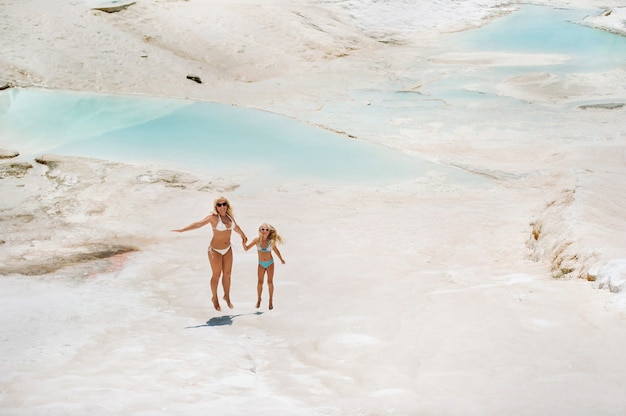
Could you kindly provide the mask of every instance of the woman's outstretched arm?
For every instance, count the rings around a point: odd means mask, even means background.
[[[214,214],[211,214],[199,221],[193,223],[183,228],[171,230],[174,232],[183,232],[200,228],[206,225],[211,222],[211,218],[212,218]]]

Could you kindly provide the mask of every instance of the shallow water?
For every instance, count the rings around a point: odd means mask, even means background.
[[[477,94],[473,91],[491,92],[491,85],[509,78],[535,72],[542,72],[562,76],[567,74],[599,72],[626,67],[626,37],[579,24],[585,17],[598,12],[598,10],[553,8],[545,6],[523,5],[520,10],[478,29],[448,35],[443,39],[443,47],[451,53],[511,53],[538,56],[562,56],[563,60],[553,64],[549,58],[543,64],[532,60],[525,63],[497,64],[477,71],[463,62],[458,66],[466,66],[457,75],[429,84],[423,91],[447,100],[483,100],[491,98],[489,94]]]
[[[479,29],[451,35],[447,38],[450,47],[465,51],[500,51],[539,54],[566,54],[570,57],[566,62],[556,65],[548,65],[549,69],[560,73],[568,73],[606,70],[618,66],[626,66],[626,37],[621,36],[579,24],[585,17],[596,14],[599,10],[553,8],[544,6],[524,5],[520,10]]]
[[[549,99],[530,102],[523,96],[508,95],[508,88],[520,76],[536,76],[557,80],[568,86],[568,74],[584,73],[587,77],[603,76],[603,72],[625,67],[626,63],[626,37],[574,23],[589,15],[599,13],[599,9],[556,9],[545,6],[521,5],[520,10],[477,29],[442,35],[438,38],[437,49],[427,50],[415,58],[413,66],[401,66],[393,78],[381,78],[379,83],[368,88],[350,91],[350,101],[342,103],[325,103],[324,108],[311,116],[320,124],[330,124],[350,131],[359,137],[370,138],[401,149],[420,149],[424,142],[470,142],[487,130],[495,128],[492,120],[508,120],[510,125],[542,122],[551,118],[555,111],[567,111],[580,105],[597,103],[607,99],[590,91],[579,99],[573,98],[560,102]],[[364,114],[360,123],[356,124],[342,114]]]
[[[220,177],[233,176],[246,180],[262,177],[270,183],[303,180],[382,184],[423,176],[433,169],[457,174],[455,170],[416,158],[397,150],[357,140],[271,113],[206,102],[194,102],[144,97],[132,97],[32,90],[12,90],[1,95],[3,110],[0,117],[0,135],[13,139],[11,144],[4,144],[32,157],[44,153],[91,157],[116,161],[154,163],[160,166]]]
[[[92,157],[125,162],[154,162],[162,166],[221,177],[234,176],[243,182],[252,178],[266,178],[270,183],[294,180],[384,184],[417,178],[433,173],[452,181],[475,184],[484,183],[483,178],[397,150],[351,138],[271,113],[206,102],[192,102],[181,100],[29,90],[13,90],[0,93],[0,143],[29,157],[44,153],[53,153]],[[479,29],[448,35],[443,38],[444,49],[450,53],[478,51],[568,55],[569,59],[557,65],[470,67],[463,64],[447,64],[440,67],[430,80],[422,69],[417,69],[420,79],[411,77],[382,81],[380,89],[352,91],[352,104],[327,103],[319,115],[327,114],[338,121],[343,113],[350,114],[346,130],[367,138],[383,126],[399,139],[381,140],[399,149],[409,149],[408,141],[420,141],[433,125],[442,133],[455,134],[457,127],[485,118],[485,110],[507,108],[511,111],[524,107],[527,103],[496,95],[492,90],[494,84],[507,77],[541,71],[568,73],[576,71],[596,71],[623,65],[626,54],[626,38],[573,23],[593,12],[579,9],[555,9],[547,7],[524,5],[521,10]],[[414,82],[425,83],[417,92],[409,89]],[[362,122],[354,124],[354,112]]]

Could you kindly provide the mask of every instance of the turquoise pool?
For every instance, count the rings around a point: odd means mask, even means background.
[[[522,5],[519,10],[478,29],[445,36],[441,48],[448,53],[511,53],[545,56],[557,55],[566,58],[556,63],[551,63],[549,59],[542,64],[529,60],[526,64],[518,59],[507,65],[502,63],[485,67],[459,64],[463,69],[458,71],[456,75],[431,83],[423,90],[429,94],[451,101],[484,101],[493,98],[488,95],[480,96],[471,90],[491,91],[492,85],[510,78],[531,73],[549,73],[562,78],[569,74],[599,72],[626,67],[626,37],[579,24],[587,16],[599,13],[599,9],[560,8],[532,5]]]
[[[479,183],[481,179],[447,166],[433,163],[395,149],[352,138],[271,113],[219,104],[159,98],[15,89],[0,92],[0,146],[17,150],[29,158],[45,152],[99,158],[125,162],[152,162],[160,166],[220,177],[235,176],[243,181],[262,178],[272,183],[291,181],[331,181],[335,183],[361,183],[384,184],[413,179],[433,172],[454,181]],[[536,111],[540,117],[543,110],[508,97],[501,97],[490,91],[494,84],[507,77],[539,71],[562,73],[603,70],[626,65],[626,38],[573,23],[598,10],[558,9],[542,6],[523,5],[520,10],[479,29],[442,36],[442,52],[494,51],[568,55],[569,59],[557,65],[466,68],[462,65],[449,64],[416,94],[401,89],[420,81],[423,76],[419,67],[405,79],[381,80],[378,88],[350,92],[353,101],[327,104],[316,116],[325,124],[324,116],[336,120],[347,114],[345,130],[361,137],[370,137],[382,126],[396,147],[403,148],[406,140],[419,141],[423,127],[431,123],[442,124],[441,132],[453,134],[459,126],[485,120],[485,111],[504,107],[525,112]],[[389,120],[400,120],[399,128]],[[394,134],[403,128],[407,133]]]
[[[13,148],[32,157],[42,153],[50,153],[98,158],[124,162],[144,162],[205,175],[225,177],[235,175],[241,179],[267,177],[269,182],[310,181],[354,182],[380,184],[409,179],[423,175],[430,169],[443,168],[393,149],[354,139],[268,112],[206,102],[195,102],[157,98],[59,92],[43,90],[11,90],[1,94],[0,134],[5,140],[4,147]]]
[[[564,54],[569,56],[568,61],[555,65],[548,65],[550,72],[569,73],[607,70],[619,66],[626,67],[626,37],[593,28],[580,24],[585,17],[599,13],[599,9],[557,8],[533,5],[522,5],[520,10],[479,29],[450,35],[447,41],[448,48],[466,51],[488,51],[539,54]]]

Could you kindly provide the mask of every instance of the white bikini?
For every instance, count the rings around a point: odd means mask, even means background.
[[[234,220],[234,219],[227,215],[226,215],[231,221],[230,227],[227,227],[222,220],[220,215],[218,215],[218,221],[216,225],[213,229],[219,231],[232,231],[234,228],[236,224]],[[208,251],[214,251],[220,254],[221,255],[225,255],[231,248],[230,244],[227,248],[223,249],[217,249],[210,246],[209,245]]]

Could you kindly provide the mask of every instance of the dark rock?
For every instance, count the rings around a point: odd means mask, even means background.
[[[579,106],[580,109],[607,109],[609,110],[616,109],[624,107],[625,103],[602,103],[598,104],[594,104],[584,105]]]
[[[200,84],[202,83],[202,82],[199,76],[193,75],[189,74],[191,75],[187,75],[187,79],[194,81]]]
[[[110,0],[108,1],[103,1],[101,5],[92,8],[92,9],[101,11],[109,13],[119,12],[125,9],[136,2],[135,0]]]

